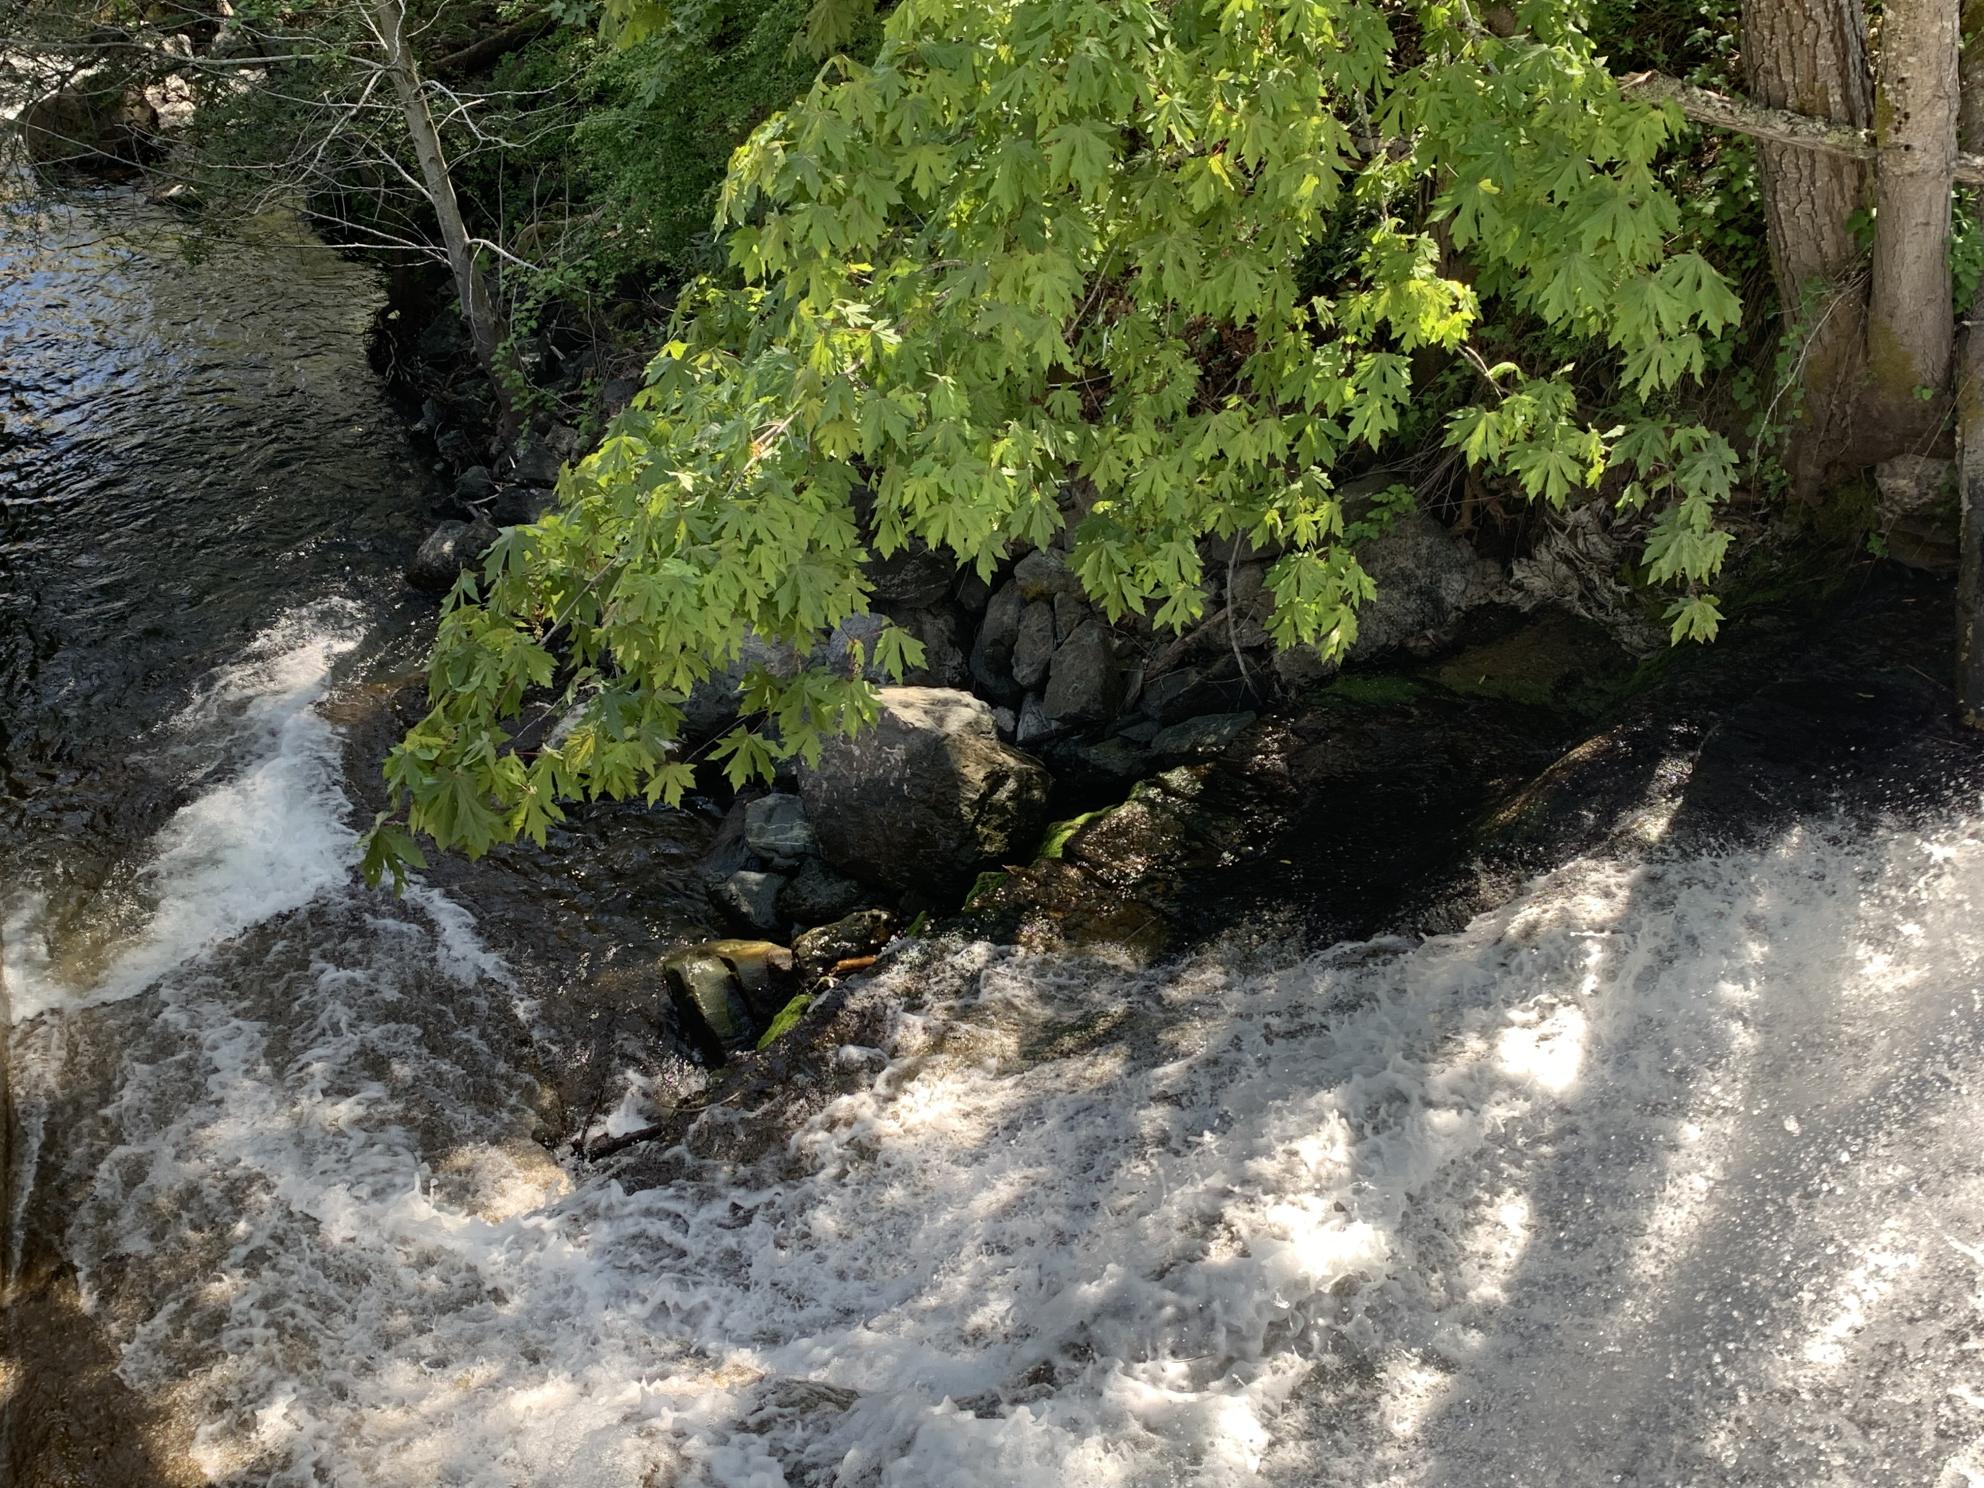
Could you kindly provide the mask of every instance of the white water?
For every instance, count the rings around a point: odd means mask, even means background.
[[[528,1080],[505,1069],[515,1011],[461,911],[433,894],[407,912],[354,891],[332,733],[311,710],[337,630],[299,626],[215,686],[216,710],[262,740],[256,764],[213,785],[165,829],[151,877],[159,906],[93,989],[13,992],[17,1012],[147,992],[111,1111],[120,1139],[79,1193],[70,1246],[132,1382],[200,1424],[195,1456],[213,1477],[345,1485],[1037,1485],[1984,1484],[1984,833],[1969,819],[1930,834],[1813,822],[1764,847],[1706,857],[1572,863],[1456,937],[1297,954],[1254,948],[1149,975],[968,945],[904,961],[882,990],[912,1002],[883,1050],[843,1052],[873,1074],[762,1163],[691,1162],[671,1185],[630,1194],[606,1175],[561,1169],[529,1142]]]

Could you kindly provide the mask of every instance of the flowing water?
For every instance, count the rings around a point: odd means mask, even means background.
[[[424,484],[355,353],[375,292],[362,272],[281,237],[187,267],[167,222],[125,202],[109,221],[47,203],[1,220],[0,695],[6,731],[4,959],[9,1098],[1,1469],[23,1484],[641,1485],[1707,1484],[1984,1484],[1984,815],[1909,822],[1812,818],[1738,847],[1661,846],[1655,818],[1633,846],[1563,865],[1454,936],[1312,948],[1248,937],[1156,971],[963,943],[907,954],[861,995],[890,1010],[877,1046],[841,1049],[849,1091],[765,1142],[705,1145],[592,1170],[550,1154],[544,1088],[553,960],[575,892],[529,873],[428,883],[396,903],[354,885],[358,783],[340,721],[363,678],[402,667],[418,610],[394,579]],[[644,1120],[647,1075],[633,1076],[608,1128]],[[642,933],[687,923],[658,899]]]

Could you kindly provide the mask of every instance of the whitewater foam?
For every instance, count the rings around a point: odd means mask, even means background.
[[[128,1337],[125,1372],[202,1420],[203,1462],[281,1483],[1026,1485],[1934,1482],[1975,1459],[1984,1374],[1961,1340],[1984,1321],[1978,1007],[1984,848],[1968,823],[1935,838],[1807,830],[1762,849],[1689,860],[1574,863],[1456,937],[1340,948],[1261,971],[1212,958],[1148,974],[970,944],[907,960],[878,993],[907,1001],[873,1078],[753,1164],[690,1160],[673,1183],[638,1191],[531,1156],[522,1101],[477,1065],[476,1016],[417,990],[449,984],[443,931],[416,925],[369,949],[331,909],[305,911],[314,960],[259,1001],[292,1009],[290,1034],[226,1011],[223,984],[167,987],[163,1015],[186,1029],[185,1063],[133,1105],[178,1112],[105,1165],[78,1240],[93,1265],[140,1252],[163,1278]],[[161,1211],[225,1214],[223,1244],[130,1220]]]

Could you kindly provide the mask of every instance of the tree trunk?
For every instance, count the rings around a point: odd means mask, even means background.
[[[1960,548],[1958,598],[1957,693],[1960,717],[1968,726],[1984,728],[1984,285],[1964,321],[1956,378],[1955,408],[1958,452],[1958,485],[1960,509]],[[1984,0],[1965,0],[1963,19],[1961,139],[1966,149],[1984,148]]]
[[[1869,171],[1863,161],[1786,144],[1764,143],[1759,148],[1769,247],[1785,325],[1798,340],[1800,408],[1790,433],[1788,463],[1795,493],[1809,501],[1845,462],[1862,370],[1868,296],[1849,219],[1869,199]],[[1872,124],[1873,100],[1859,0],[1744,0],[1743,44],[1749,92],[1758,103],[1860,129]]]
[[[1952,0],[1887,0],[1883,15],[1876,114],[1877,202],[1867,337],[1868,382],[1860,420],[1870,461],[1906,452],[1931,438],[1943,412],[1954,341],[1950,299],[1951,188],[1958,141],[1958,21]]]
[[[451,175],[412,54],[403,43],[404,0],[370,0],[374,23],[386,56],[385,65],[395,87],[428,196],[435,211],[462,312],[478,358],[495,389],[504,436],[515,433],[517,418],[502,350],[504,335],[501,313],[478,266],[459,207]]]

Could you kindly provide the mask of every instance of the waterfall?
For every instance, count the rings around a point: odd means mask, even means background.
[[[1964,1483],[1984,1476],[1984,1365],[1964,1341],[1984,1322],[1982,836],[1970,817],[1933,828],[1811,819],[1758,843],[1712,851],[1655,847],[1568,863],[1454,936],[1306,948],[1247,937],[1156,971],[957,942],[905,957],[867,994],[898,1007],[883,1047],[843,1049],[856,1089],[736,1158],[674,1154],[663,1181],[555,1162],[530,1140],[529,1080],[507,1066],[502,1028],[523,1017],[461,911],[430,890],[401,906],[355,891],[330,727],[308,709],[341,633],[317,620],[267,635],[202,693],[184,723],[224,730],[244,755],[164,826],[146,878],[157,907],[64,1011],[37,971],[13,997],[48,1022],[123,1014],[111,1142],[76,1193],[68,1244],[131,1384],[196,1422],[194,1459],[208,1474],[292,1484],[997,1484]]]

